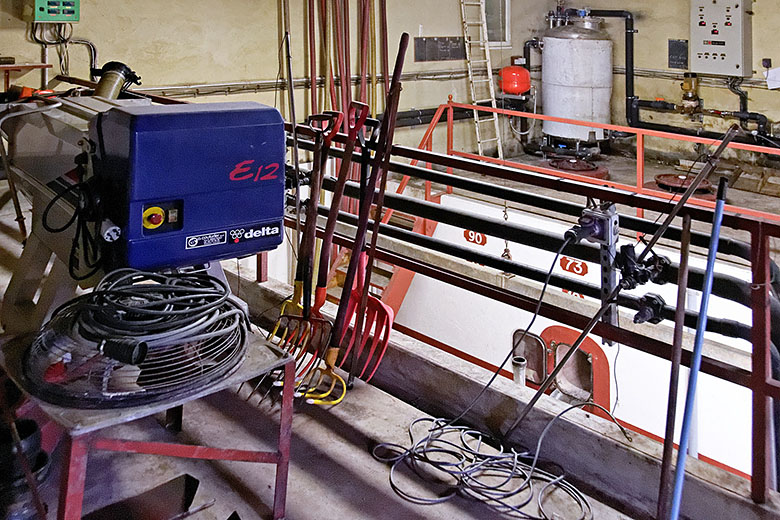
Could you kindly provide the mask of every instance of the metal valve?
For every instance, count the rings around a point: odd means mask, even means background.
[[[647,323],[656,324],[663,320],[661,313],[666,304],[664,300],[660,295],[652,293],[648,293],[639,300],[640,307],[633,320],[635,324]]]

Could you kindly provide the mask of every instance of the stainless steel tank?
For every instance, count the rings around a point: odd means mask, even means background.
[[[613,79],[612,72],[612,42],[606,32],[601,29],[602,19],[586,17],[572,20],[569,25],[549,29],[543,37],[542,84],[543,114],[551,116],[609,124],[610,120],[610,103]],[[581,141],[604,140],[605,130],[555,122],[543,121],[544,135]]]

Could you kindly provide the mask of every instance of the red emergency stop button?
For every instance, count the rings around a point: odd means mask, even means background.
[[[143,213],[143,224],[144,228],[149,229],[155,229],[159,227],[164,223],[165,219],[165,211],[161,208],[157,206],[153,206],[146,209]]]

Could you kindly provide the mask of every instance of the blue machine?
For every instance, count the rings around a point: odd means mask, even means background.
[[[194,265],[214,260],[240,257],[275,248],[282,242],[286,147],[283,119],[276,109],[256,102],[134,106],[114,108],[97,116],[90,122],[90,137],[97,147],[95,165],[104,216],[121,228],[121,239],[106,245],[104,260],[106,269],[127,266],[139,269],[153,269]]]

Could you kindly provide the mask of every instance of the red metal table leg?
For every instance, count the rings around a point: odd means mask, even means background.
[[[285,518],[285,510],[290,451],[293,408],[293,396],[295,373],[295,364],[290,360],[285,366],[281,413],[279,439],[278,443],[279,455],[276,472],[273,512],[273,519],[278,520]]]
[[[65,454],[61,476],[58,513],[58,520],[79,520],[81,516],[89,446],[89,439],[84,436],[81,437],[66,437]]]

